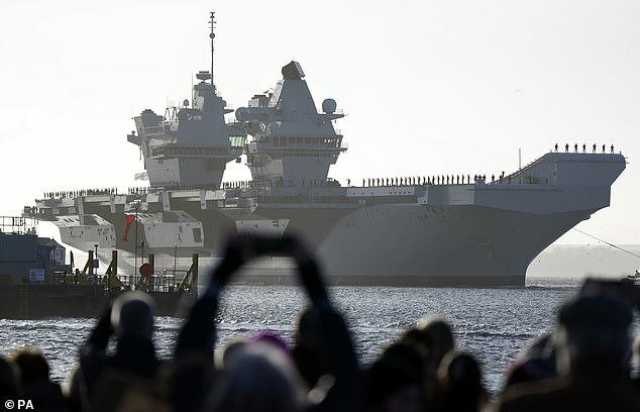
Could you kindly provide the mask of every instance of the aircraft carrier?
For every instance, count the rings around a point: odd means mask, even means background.
[[[296,233],[314,247],[333,285],[443,286],[486,287],[524,285],[528,265],[541,251],[574,226],[610,204],[611,185],[626,167],[626,158],[612,147],[579,145],[557,147],[513,173],[496,175],[449,175],[371,178],[358,182],[339,182],[329,177],[329,169],[346,149],[342,134],[335,127],[335,122],[344,116],[333,99],[324,99],[318,112],[300,63],[293,61],[281,68],[282,77],[272,90],[254,95],[245,106],[234,112],[219,94],[211,70],[198,72],[191,99],[159,115],[147,108],[134,118],[136,130],[126,137],[142,154],[149,185],[121,193],[114,189],[96,189],[49,193],[25,209],[23,215],[54,223],[64,244],[84,251],[97,249],[98,255],[107,258],[115,248],[132,263],[150,253],[168,266],[197,252],[203,265],[214,264],[226,236],[239,232]],[[285,259],[271,258],[246,268],[242,278],[245,282],[267,284],[292,282],[291,265]],[[227,162],[239,161],[243,154],[251,173],[252,181],[222,183]],[[211,46],[213,63],[213,23],[211,19]]]

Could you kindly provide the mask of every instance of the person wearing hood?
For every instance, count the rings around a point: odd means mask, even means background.
[[[81,349],[79,366],[72,379],[70,398],[74,410],[113,410],[127,391],[123,388],[150,387],[157,376],[160,365],[152,339],[154,324],[154,303],[150,296],[141,292],[128,292],[115,300],[112,307],[107,307]],[[111,337],[116,338],[115,351],[111,353],[106,352]]]

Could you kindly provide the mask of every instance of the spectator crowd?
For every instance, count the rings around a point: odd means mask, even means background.
[[[192,305],[178,334],[171,359],[159,359],[154,348],[154,301],[143,292],[129,292],[117,298],[101,315],[78,353],[77,364],[65,391],[50,379],[48,362],[37,349],[25,348],[0,359],[0,392],[7,411],[8,401],[29,400],[35,411],[188,411],[227,412],[367,411],[374,412],[427,411],[449,412],[458,411],[640,411],[640,382],[633,373],[632,360],[639,355],[632,336],[633,312],[627,301],[612,294],[582,292],[559,309],[553,330],[535,340],[520,354],[505,374],[503,388],[490,395],[483,381],[482,367],[474,356],[458,347],[450,324],[443,317],[420,320],[385,348],[376,360],[369,365],[359,364],[347,324],[332,302],[314,261],[301,244],[291,239],[278,242],[257,238],[238,238],[230,241],[224,259],[211,273],[208,286]],[[268,329],[252,337],[236,337],[221,347],[216,347],[216,315],[224,289],[237,269],[254,257],[272,253],[289,256],[298,264],[300,281],[310,304],[299,314],[292,345]]]

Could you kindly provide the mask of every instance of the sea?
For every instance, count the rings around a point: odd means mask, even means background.
[[[362,364],[369,364],[405,330],[424,317],[443,316],[452,324],[459,348],[474,355],[481,363],[487,387],[494,392],[500,389],[505,372],[518,354],[532,339],[550,330],[554,323],[558,307],[576,293],[578,284],[573,281],[554,278],[529,281],[527,287],[508,289],[352,287],[336,287],[329,289],[332,299],[346,317]],[[290,341],[297,316],[307,303],[301,290],[295,287],[275,286],[233,286],[225,290],[219,325],[218,344],[223,345],[230,337],[238,335],[250,336],[264,330],[270,330]],[[76,364],[77,351],[95,323],[94,319],[59,318],[38,321],[0,320],[0,352],[6,355],[20,346],[33,345],[41,349],[50,363],[53,378],[64,384]],[[162,358],[170,356],[181,322],[179,318],[161,317],[156,320],[155,344]]]

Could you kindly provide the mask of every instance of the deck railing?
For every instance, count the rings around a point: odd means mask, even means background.
[[[37,220],[33,218],[29,217],[13,216],[0,216],[0,233],[23,234],[36,234],[36,230]]]

